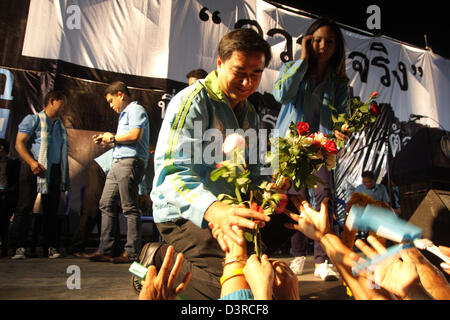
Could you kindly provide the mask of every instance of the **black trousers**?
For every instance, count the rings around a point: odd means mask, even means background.
[[[158,223],[157,226],[164,241],[174,246],[175,253],[183,253],[184,257],[183,263],[177,281],[181,281],[188,272],[192,273],[191,279],[188,285],[181,295],[189,300],[219,300],[221,288],[219,280],[223,272],[222,262],[224,258],[224,253],[219,246],[217,242],[213,237],[209,228],[204,229],[200,228],[190,221],[182,218],[170,222]]]
[[[10,235],[10,247],[14,249],[30,246],[27,242],[31,223],[31,216],[34,204],[37,194],[37,178],[32,172],[28,164],[22,162],[20,170],[19,181],[19,194],[18,203],[12,224]],[[59,249],[60,243],[60,236],[58,218],[58,210],[60,198],[60,194],[61,172],[59,164],[53,164],[51,168],[48,194],[42,194],[41,198],[43,210],[43,249],[53,247]]]
[[[17,200],[17,191],[2,190],[0,193],[0,234],[2,255],[6,256],[8,248],[8,236],[10,223],[10,219],[14,211]]]

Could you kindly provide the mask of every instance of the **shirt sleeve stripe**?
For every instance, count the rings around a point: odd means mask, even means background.
[[[174,163],[173,158],[175,154],[177,148],[179,135],[183,127],[193,99],[201,90],[204,87],[199,83],[192,91],[187,94],[182,103],[170,131],[169,141],[168,148],[165,154],[164,170],[169,173],[175,173],[177,168],[172,164]],[[173,185],[175,190],[190,203],[194,203],[194,199],[186,195],[190,191],[179,177],[177,174],[175,174],[170,180]]]

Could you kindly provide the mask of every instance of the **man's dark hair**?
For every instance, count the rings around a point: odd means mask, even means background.
[[[47,106],[51,99],[52,100],[66,100],[67,98],[66,93],[60,90],[54,90],[47,93],[44,98],[44,106]]]
[[[9,152],[10,146],[9,142],[5,139],[0,138],[0,145],[3,146],[4,149],[6,154],[10,153]]]
[[[105,97],[107,94],[115,95],[119,92],[122,92],[125,96],[130,97],[130,94],[128,89],[125,83],[121,81],[115,81],[106,88],[104,93]]]
[[[228,60],[232,55],[234,51],[242,51],[247,53],[254,52],[263,53],[265,56],[265,67],[268,66],[272,57],[270,45],[254,30],[249,28],[239,28],[230,32],[223,36],[219,43],[218,52],[219,57],[224,61]]]
[[[370,178],[374,180],[375,180],[375,177],[373,171],[364,171],[362,174],[362,178]]]
[[[195,69],[186,74],[186,78],[188,78],[188,79],[192,77],[199,79],[205,79],[208,74],[205,70],[201,69]]]

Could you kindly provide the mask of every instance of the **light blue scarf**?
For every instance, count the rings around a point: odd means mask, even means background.
[[[49,129],[47,123],[47,116],[43,110],[38,114],[39,118],[41,127],[41,141],[38,159],[38,162],[44,166],[46,170],[46,175],[42,178],[38,176],[37,179],[37,192],[43,194],[48,194],[48,188],[50,177],[50,172],[48,164],[48,137]],[[63,137],[63,141],[61,153],[61,163],[60,167],[61,171],[61,182],[60,191],[67,191],[69,187],[68,155],[68,138],[67,131],[61,119],[57,122],[59,123]]]

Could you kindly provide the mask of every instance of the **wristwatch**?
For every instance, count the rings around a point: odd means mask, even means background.
[[[115,136],[114,135],[110,137],[110,143],[115,143]]]

